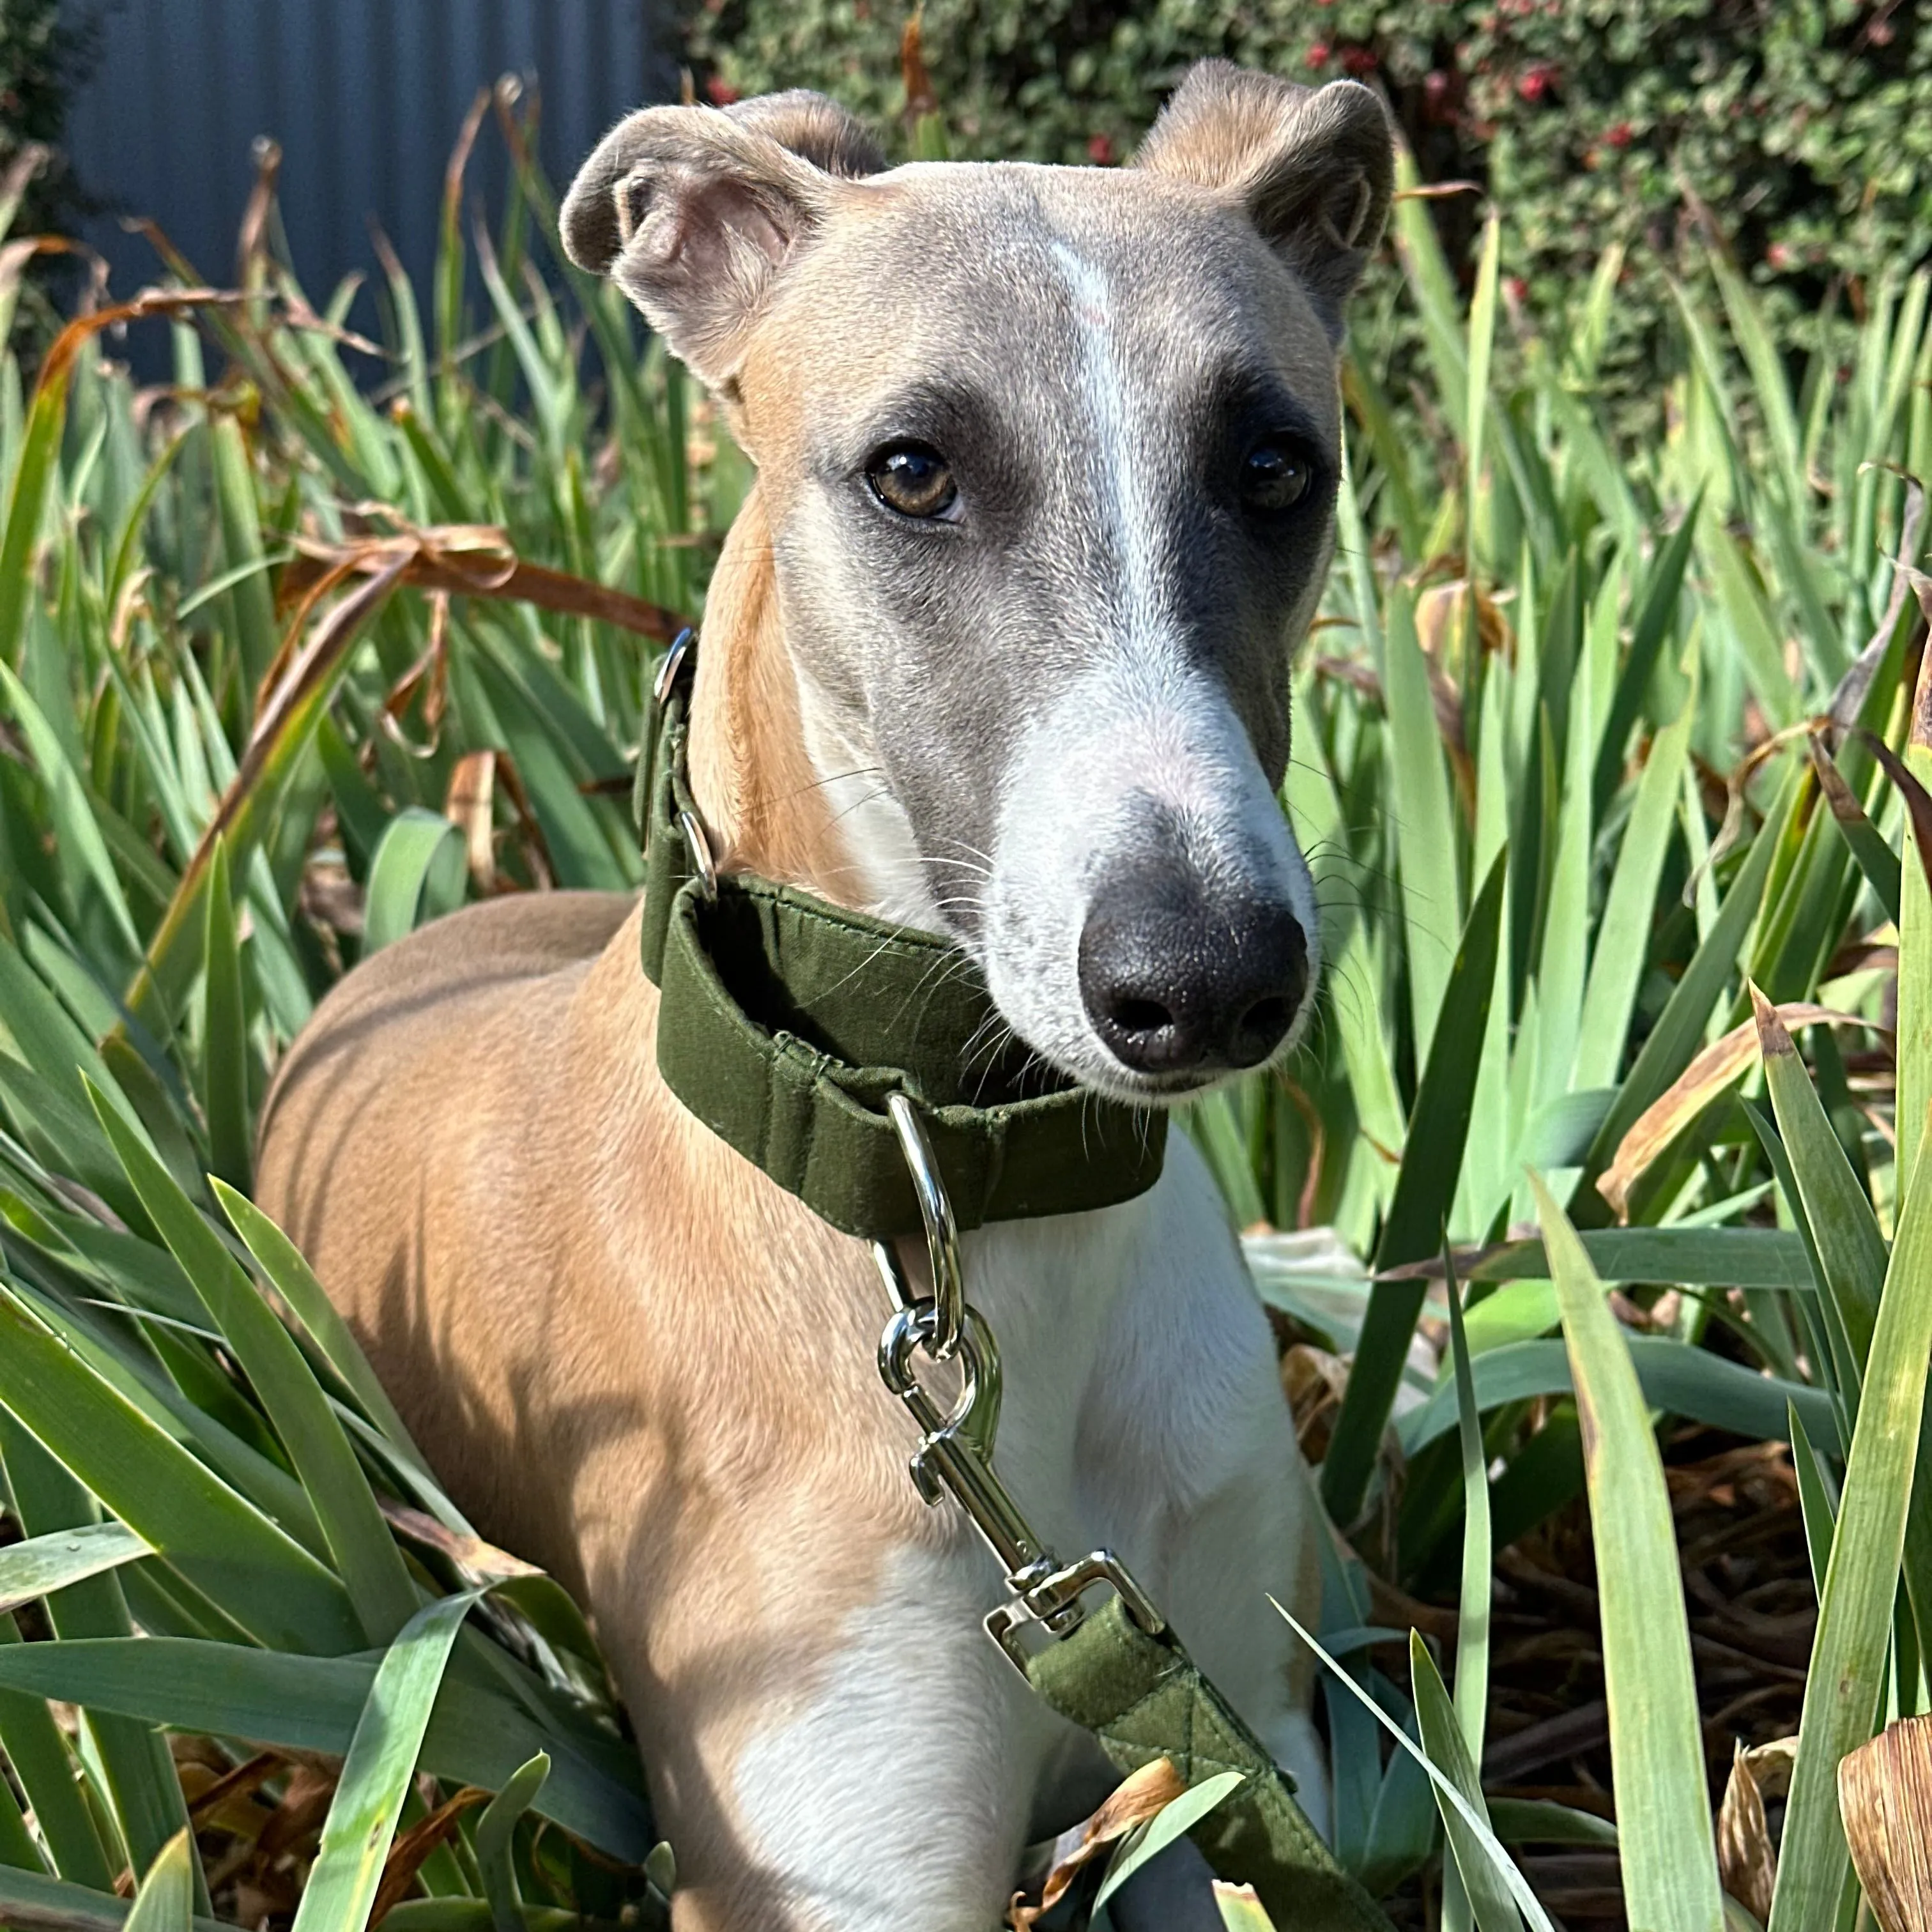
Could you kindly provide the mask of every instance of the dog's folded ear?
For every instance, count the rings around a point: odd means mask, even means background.
[[[1213,59],[1191,68],[1139,148],[1136,165],[1216,191],[1239,206],[1306,284],[1332,336],[1340,336],[1343,308],[1384,229],[1393,190],[1393,136],[1388,113],[1375,94],[1354,82],[1338,81],[1315,90]]]
[[[798,90],[748,100],[728,109],[664,106],[634,113],[606,136],[579,171],[560,211],[561,240],[572,262],[590,272],[610,274],[679,356],[707,381],[728,381],[744,335],[790,251],[827,213],[840,182],[882,170],[885,160],[872,134],[826,96]]]

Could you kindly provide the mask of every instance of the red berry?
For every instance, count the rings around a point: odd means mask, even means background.
[[[720,107],[727,107],[740,100],[740,91],[721,76],[714,74],[706,82],[706,92],[713,104]]]
[[[1318,41],[1310,46],[1306,56],[1306,64],[1311,69],[1318,70],[1326,66],[1330,56],[1330,49],[1326,43]]]
[[[1767,249],[1765,259],[1768,266],[1777,272],[1782,272],[1792,266],[1794,258],[1790,250],[1782,242],[1772,242]]]
[[[1633,131],[1628,121],[1618,122],[1608,131],[1605,139],[1612,147],[1620,149],[1628,148],[1633,139]]]
[[[1112,164],[1114,159],[1114,150],[1110,136],[1103,132],[1094,135],[1088,141],[1087,150],[1089,159],[1094,164],[1103,166]]]
[[[1377,56],[1366,47],[1352,46],[1343,50],[1341,59],[1345,71],[1352,76],[1360,76],[1375,72],[1378,64]]]

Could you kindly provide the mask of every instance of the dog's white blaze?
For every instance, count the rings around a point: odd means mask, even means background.
[[[1066,240],[1050,244],[1076,320],[1087,422],[1069,428],[1085,437],[1093,502],[1120,574],[1114,597],[1098,595],[1090,667],[1024,734],[1004,776],[986,915],[986,965],[994,998],[1032,1044],[1099,1085],[1118,1084],[1118,1066],[1088,1021],[1078,982],[1078,943],[1095,884],[1147,826],[1146,804],[1164,807],[1179,830],[1186,857],[1204,880],[1254,883],[1256,863],[1292,909],[1309,944],[1310,986],[1318,973],[1316,910],[1310,874],[1228,693],[1208,671],[1190,661],[1166,579],[1167,542],[1162,529],[1159,436],[1133,399],[1107,274]]]
[[[1123,641],[1136,652],[1160,645],[1170,634],[1157,568],[1160,538],[1156,507],[1150,500],[1139,457],[1138,436],[1113,320],[1113,290],[1107,274],[1065,240],[1054,240],[1051,250],[1067,287],[1079,332],[1083,383],[1090,416],[1091,469],[1107,513],[1110,537],[1120,562],[1126,604]]]
[[[1120,1555],[1180,1630],[1198,1660],[1302,1784],[1306,1809],[1325,1820],[1327,1775],[1318,1740],[1288,1698],[1290,1634],[1268,1597],[1310,1610],[1318,1573],[1300,1565],[1307,1504],[1270,1332],[1203,1159],[1184,1135],[1172,1134],[1162,1178],[1140,1200],[1094,1214],[993,1225],[964,1238],[971,1295],[999,1336],[1006,1372],[998,1451],[1000,1469],[1036,1528],[1064,1557],[1106,1546]],[[1078,1732],[1046,1711],[977,1624],[1000,1596],[998,1567],[977,1540],[962,1532],[945,1548],[902,1546],[889,1556],[868,1602],[853,1606],[842,1649],[810,1688],[810,1700],[753,1738],[736,1765],[733,1790],[754,1857],[776,1869],[842,1874],[842,1889],[796,1900],[800,1928],[985,1932],[1006,1903],[1002,1882],[1029,1829],[1028,1799],[1043,1781],[1059,1826],[1091,1806],[1111,1781]],[[1202,1882],[1184,1914],[1174,1898],[1186,1861],[1114,1913],[1121,1932],[1182,1932],[1219,1923]],[[919,1659],[919,1697],[904,1694],[907,1658]]]

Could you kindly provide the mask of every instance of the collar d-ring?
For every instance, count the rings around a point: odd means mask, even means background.
[[[927,1351],[935,1361],[947,1361],[957,1351],[966,1324],[966,1304],[956,1217],[927,1133],[913,1100],[902,1089],[887,1095],[886,1105],[910,1174],[926,1234],[932,1286],[932,1332]]]

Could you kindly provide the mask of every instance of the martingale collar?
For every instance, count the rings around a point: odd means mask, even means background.
[[[1159,1178],[1165,1148],[1166,1114],[1111,1100],[1040,1066],[1011,1038],[969,956],[943,938],[840,909],[796,889],[751,876],[714,873],[687,776],[688,716],[696,641],[686,633],[660,670],[635,793],[646,858],[641,964],[660,992],[656,1049],[660,1074],[685,1106],[736,1150],[842,1232],[875,1241],[917,1234],[925,1225],[886,1097],[902,1090],[916,1103],[959,1226],[1095,1210],[1138,1196]]]

